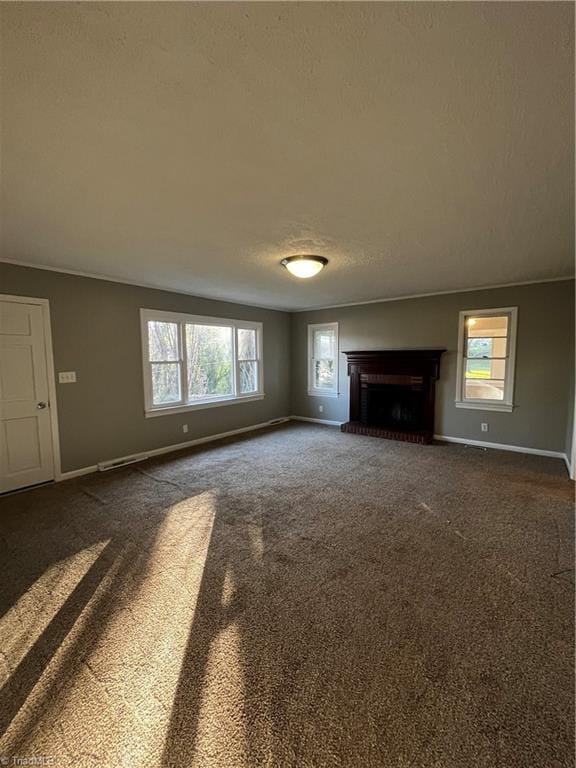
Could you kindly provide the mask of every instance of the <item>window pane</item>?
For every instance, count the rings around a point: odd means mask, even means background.
[[[232,327],[227,327],[186,324],[186,346],[188,366],[188,400],[192,401],[208,397],[233,395]]]
[[[178,324],[171,322],[148,321],[149,361],[174,361],[179,360],[178,341]]]
[[[246,394],[258,391],[257,366],[257,362],[244,362],[239,362],[240,378],[240,394]]]
[[[499,400],[504,400],[504,381],[500,380],[491,380],[487,379],[483,380],[466,379],[464,387],[464,398],[478,400],[478,399]]]
[[[477,359],[473,358],[466,361],[466,368],[465,375],[467,379],[505,379],[506,360],[498,359]]]
[[[335,356],[336,340],[335,331],[331,329],[327,329],[325,330],[316,330],[314,333],[314,352],[313,357],[319,359],[334,358]]]
[[[314,387],[317,389],[335,389],[334,370],[334,360],[315,360],[315,380]]]
[[[180,363],[152,363],[152,399],[154,405],[159,405],[177,402],[181,401],[180,368]]]
[[[478,337],[476,338],[468,338],[467,343],[467,358],[494,357],[506,357],[506,338],[494,338]]]
[[[466,323],[467,334],[469,338],[480,337],[506,337],[508,332],[508,316],[502,316],[486,317],[480,316],[476,317],[472,316],[467,318]]]
[[[252,329],[238,329],[238,360],[253,360],[257,358],[256,349],[256,331]]]
[[[466,361],[466,378],[481,379],[487,379],[491,378],[490,372],[491,370],[491,361],[484,359],[471,359]]]
[[[502,338],[494,338],[492,341],[493,357],[498,357],[502,358],[506,357],[507,353],[507,336]]]

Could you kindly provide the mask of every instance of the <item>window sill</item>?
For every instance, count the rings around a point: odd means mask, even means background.
[[[328,398],[338,398],[340,393],[336,392],[331,392],[311,391],[310,390],[306,392],[310,396],[314,396]]]
[[[456,408],[502,412],[512,412],[514,408],[513,404],[486,401],[488,402],[456,401],[455,404]]]
[[[212,408],[222,406],[256,401],[264,399],[264,393],[244,396],[223,398],[189,404],[154,408],[145,411],[145,417],[150,418]]]

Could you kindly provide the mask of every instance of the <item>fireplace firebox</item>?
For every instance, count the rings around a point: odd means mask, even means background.
[[[354,351],[346,352],[350,382],[350,421],[342,425],[341,431],[420,443],[428,443],[433,439],[434,425],[435,383],[439,376],[441,356],[445,349],[418,349],[414,350],[390,350]]]

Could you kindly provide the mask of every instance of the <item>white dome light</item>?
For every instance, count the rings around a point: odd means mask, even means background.
[[[310,255],[298,255],[284,258],[281,263],[290,273],[299,278],[308,278],[312,277],[322,270],[324,266],[328,263],[328,259],[320,256]]]

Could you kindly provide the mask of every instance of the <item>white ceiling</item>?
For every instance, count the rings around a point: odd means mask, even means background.
[[[573,275],[574,266],[573,5],[568,3],[237,3],[3,3],[2,195],[3,235],[1,258],[107,276],[219,298],[292,309]],[[318,277],[302,283],[278,265],[281,257],[304,251],[328,256],[330,264]]]

